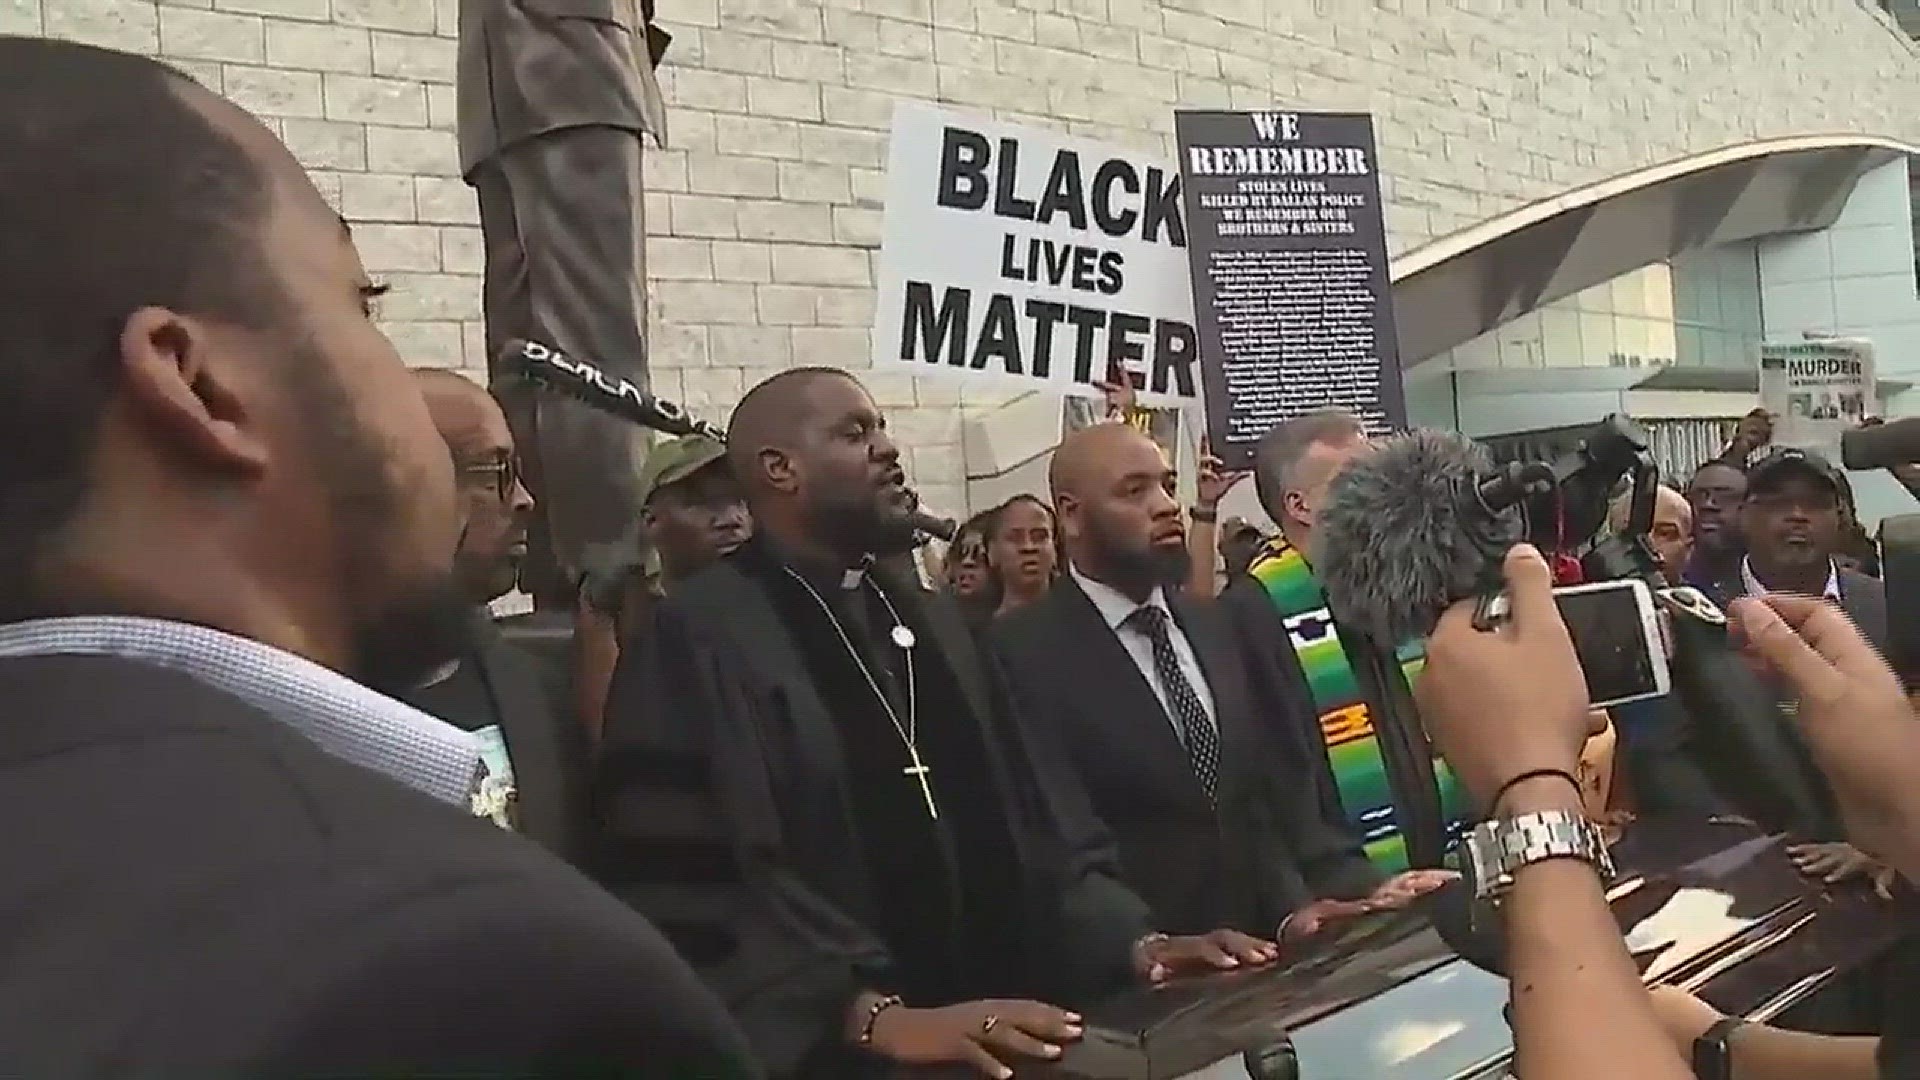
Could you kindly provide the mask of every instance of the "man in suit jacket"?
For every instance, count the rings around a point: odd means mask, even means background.
[[[581,856],[586,826],[586,731],[565,710],[565,675],[544,670],[542,660],[506,641],[486,605],[513,589],[527,545],[527,520],[534,503],[521,480],[513,436],[498,404],[486,390],[455,372],[425,368],[415,373],[436,427],[452,455],[464,519],[455,566],[461,589],[473,604],[473,638],[468,648],[402,696],[409,704],[480,736],[504,795],[503,815],[511,826],[572,862]]]
[[[652,927],[537,846],[475,818],[471,801],[485,770],[474,737],[370,689],[406,687],[457,653],[469,610],[451,575],[459,523],[451,463],[407,368],[370,318],[371,284],[342,224],[292,156],[261,123],[155,60],[71,43],[0,37],[0,246],[0,547],[0,810],[25,823],[0,842],[0,1076],[580,1075],[753,1076],[739,1037],[720,1007]],[[48,212],[78,195],[85,213]]]
[[[1752,464],[1746,476],[1746,488],[1739,512],[1740,532],[1747,544],[1746,556],[1724,573],[1699,586],[1723,607],[1734,598],[1766,592],[1791,592],[1823,597],[1843,609],[1873,646],[1885,655],[1888,638],[1888,612],[1884,587],[1876,578],[1842,567],[1835,561],[1842,542],[1842,510],[1847,484],[1844,473],[1816,451],[1778,446]]]
[[[1147,900],[1160,927],[1180,930],[1224,924],[1271,936],[1297,912],[1311,916],[1289,922],[1287,938],[1315,929],[1328,908],[1315,900],[1365,900],[1381,882],[1343,821],[1327,816],[1308,748],[1276,739],[1285,726],[1259,723],[1261,714],[1304,712],[1305,706],[1279,679],[1253,677],[1222,614],[1211,605],[1170,598],[1171,586],[1186,579],[1188,553],[1179,507],[1170,494],[1174,472],[1151,440],[1125,425],[1100,425],[1073,433],[1054,453],[1051,481],[1072,570],[1039,602],[998,622],[992,637],[1026,713],[1056,726],[1099,815],[1118,840],[1124,879]]]
[[[1746,475],[1746,489],[1739,510],[1739,529],[1748,550],[1731,571],[1698,585],[1723,608],[1735,598],[1771,592],[1789,592],[1824,598],[1845,612],[1869,642],[1884,655],[1887,647],[1889,615],[1884,587],[1879,580],[1840,566],[1835,559],[1841,545],[1845,474],[1816,451],[1776,446],[1754,461]],[[1738,809],[1745,805],[1744,789],[1753,779],[1713,768],[1714,762],[1695,755],[1723,795]],[[1823,793],[1826,784],[1809,756],[1804,758],[1805,773]],[[1802,745],[1790,722],[1782,719],[1782,731],[1794,746]],[[1781,710],[1790,713],[1798,704],[1782,692]]]
[[[484,288],[486,339],[491,358],[513,337],[535,338],[596,361],[641,386],[647,386],[642,155],[644,135],[665,140],[665,106],[654,72],[669,36],[653,24],[653,0],[462,0],[457,61],[457,128],[462,174],[476,190],[486,250]],[[527,457],[529,485],[542,504],[541,519],[535,522],[527,585],[544,605],[572,607],[574,577],[598,558],[598,547],[617,544],[640,509],[631,474],[639,443],[631,426],[572,401],[515,388],[506,399],[510,418]]]

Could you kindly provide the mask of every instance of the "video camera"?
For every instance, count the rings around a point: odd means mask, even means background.
[[[1584,585],[1556,590],[1597,706],[1653,696],[1636,683],[1636,668],[1651,667],[1662,693],[1669,682],[1688,728],[1684,742],[1690,755],[1720,790],[1742,791],[1744,806],[1768,827],[1819,840],[1840,839],[1842,826],[1818,793],[1818,781],[1770,692],[1741,657],[1730,638],[1727,616],[1697,588],[1669,584],[1650,539],[1660,475],[1644,428],[1624,415],[1604,418],[1567,453],[1547,462],[1508,463],[1477,486],[1480,507],[1489,515],[1520,506],[1528,540],[1544,551],[1577,549]],[[1604,529],[1611,504],[1624,483],[1630,510],[1624,529]],[[1622,602],[1568,601],[1604,591],[1609,583],[1637,583],[1640,589],[1619,590]],[[1478,624],[1489,625],[1500,613],[1490,590],[1480,603]],[[1651,598],[1652,612],[1626,602],[1628,592]],[[1626,652],[1644,639],[1644,666]],[[1497,575],[1496,552],[1487,553]]]

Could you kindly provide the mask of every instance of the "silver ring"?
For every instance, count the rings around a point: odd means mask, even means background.
[[[982,1034],[989,1034],[993,1031],[999,1022],[998,1016],[993,1014],[987,1014],[982,1021]]]

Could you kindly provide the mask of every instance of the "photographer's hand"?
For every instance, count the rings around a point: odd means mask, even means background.
[[[1464,787],[1482,807],[1513,777],[1549,768],[1577,777],[1581,752],[1588,738],[1604,727],[1605,715],[1590,712],[1583,674],[1553,598],[1550,570],[1534,547],[1519,545],[1507,555],[1504,570],[1513,617],[1492,631],[1477,631],[1471,624],[1472,604],[1460,604],[1445,614],[1427,644],[1427,663],[1414,690],[1427,731]],[[1580,790],[1561,781],[1574,809],[1580,806]]]
[[[1500,909],[1506,925],[1517,1054],[1515,1075],[1537,1078],[1687,1080],[1689,1067],[1664,1036],[1593,868],[1575,860],[1551,859],[1520,869]],[[1583,675],[1552,595],[1550,571],[1536,550],[1523,545],[1508,553],[1504,569],[1513,618],[1492,632],[1472,627],[1472,601],[1457,605],[1445,615],[1427,645],[1427,663],[1416,688],[1422,720],[1463,785],[1484,805],[1514,776],[1546,768],[1577,776],[1579,754],[1593,727]],[[1514,785],[1493,812],[1509,816],[1544,810],[1584,811],[1576,783],[1546,775]]]
[[[1785,594],[1737,600],[1731,608],[1749,655],[1786,679],[1800,703],[1795,719],[1840,804],[1850,843],[1894,867],[1911,882],[1920,870],[1920,728],[1892,670],[1839,609],[1821,599]]]

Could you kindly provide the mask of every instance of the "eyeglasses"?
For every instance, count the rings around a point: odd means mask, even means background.
[[[474,476],[491,475],[496,496],[503,502],[509,501],[522,476],[518,460],[511,456],[503,456],[492,461],[459,465],[458,471],[464,476]]]

